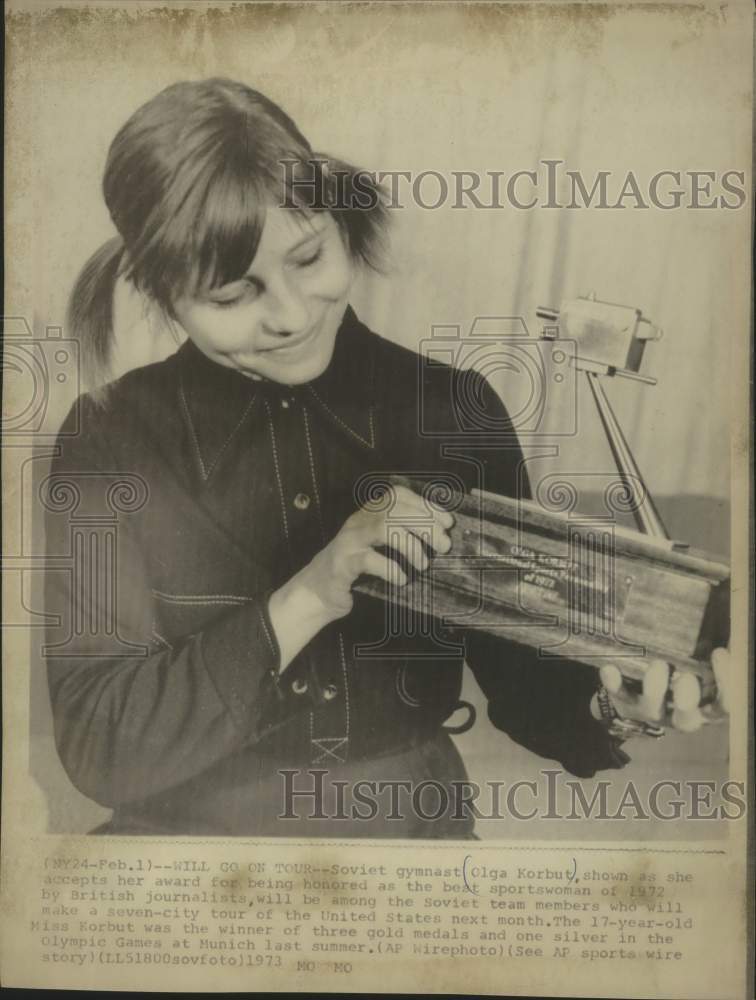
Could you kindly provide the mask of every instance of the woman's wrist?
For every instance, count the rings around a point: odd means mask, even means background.
[[[268,607],[269,618],[275,632],[280,652],[279,674],[283,672],[306,644],[327,625],[338,617],[322,600],[315,589],[309,583],[304,569],[270,595]]]

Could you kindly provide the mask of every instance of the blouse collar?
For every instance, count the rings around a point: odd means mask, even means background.
[[[190,339],[178,350],[180,403],[196,451],[201,474],[206,481],[222,454],[263,400],[273,403],[292,396],[321,414],[333,428],[358,446],[368,449],[375,449],[375,374],[374,335],[357,318],[352,308],[348,307],[337,334],[331,364],[322,375],[308,383],[291,387],[262,378],[254,379],[211,360],[198,349]]]

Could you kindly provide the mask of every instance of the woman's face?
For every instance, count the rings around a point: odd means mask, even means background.
[[[279,383],[293,385],[308,382],[323,373],[331,361],[336,335],[344,314],[353,278],[353,265],[332,215],[325,212],[307,218],[278,206],[267,210],[262,236],[253,262],[243,279],[194,296],[181,298],[174,303],[175,317],[199,349],[214,361],[250,376],[256,374]]]

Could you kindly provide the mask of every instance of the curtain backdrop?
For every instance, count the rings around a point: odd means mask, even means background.
[[[537,170],[544,159],[563,160],[565,169],[580,170],[589,188],[598,170],[609,170],[613,202],[629,169],[643,185],[658,170],[744,170],[748,151],[736,146],[728,53],[739,41],[718,13],[688,7],[676,18],[673,12],[548,9],[449,8],[441,5],[424,22],[421,45],[415,28],[422,9],[398,6],[394,11],[346,8],[337,23],[316,8],[274,18],[249,11],[249,30],[206,33],[201,16],[175,18],[170,33],[135,21],[127,23],[104,71],[95,24],[80,29],[76,48],[62,37],[60,59],[32,65],[37,148],[29,190],[35,192],[27,236],[37,268],[28,278],[38,329],[62,323],[67,293],[85,257],[113,232],[99,192],[107,145],[128,114],[164,86],[180,78],[226,75],[244,80],[277,100],[290,112],[315,147],[374,170],[451,172]],[[534,309],[594,290],[598,298],[638,307],[665,331],[664,339],[648,346],[643,369],[659,379],[656,387],[614,380],[607,389],[654,493],[728,496],[728,370],[730,338],[742,335],[728,320],[733,271],[731,233],[737,212],[719,210],[451,208],[452,199],[433,211],[411,204],[402,186],[405,208],[393,210],[390,263],[384,275],[363,275],[352,299],[364,321],[383,335],[415,349],[437,324],[458,324],[466,332],[476,316],[522,317],[532,336],[541,330]],[[169,335],[144,318],[143,304],[120,288],[118,299],[118,371],[149,362],[176,348]],[[582,392],[577,436],[560,439],[555,468],[605,472],[612,463],[589,401]],[[556,392],[548,410],[551,428],[566,420]],[[52,399],[62,416],[70,402],[65,389]],[[439,191],[431,178],[421,188],[428,203]],[[507,377],[494,377],[495,388],[508,400]],[[530,192],[526,181],[518,190],[524,200]],[[718,66],[711,68],[715,38]]]

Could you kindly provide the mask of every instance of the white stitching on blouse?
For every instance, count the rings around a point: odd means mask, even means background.
[[[369,410],[370,441],[367,441],[364,437],[354,430],[332,410],[318,394],[311,384],[308,384],[308,388],[319,402],[337,422],[353,436],[371,449],[375,447],[375,440],[372,405]]]
[[[327,757],[331,757],[340,763],[346,763],[346,756],[340,756],[336,751],[341,749],[342,745],[348,742],[346,737],[329,737],[313,740],[312,742],[320,752],[317,757],[312,758],[312,763],[320,763],[326,760]],[[323,744],[332,744],[332,746],[326,746]]]
[[[254,602],[255,598],[249,596],[218,594],[199,595],[179,594],[172,594],[152,589],[152,595],[169,603],[193,605],[216,604],[237,604],[241,605]]]
[[[323,521],[321,503],[317,483],[314,460],[314,456],[311,442],[308,413],[306,408],[302,407],[309,460],[313,490],[315,496],[322,539],[325,544],[325,530]]]
[[[260,607],[259,613],[265,635],[267,640],[274,655],[276,655],[278,651],[268,628],[266,620],[261,608]]]
[[[348,679],[345,655],[343,635],[340,631],[338,635],[344,687],[345,710],[346,718],[346,742],[350,737],[350,715],[349,692]]]
[[[271,410],[268,400],[264,399],[264,404],[267,416],[271,440],[275,471],[279,492],[284,531],[287,541],[289,540],[288,522],[282,481],[280,471],[275,435]]]
[[[246,419],[255,401],[255,396],[249,402],[244,411],[240,419],[219,451],[208,470],[208,478],[217,465],[220,459],[230,443],[242,426]]]
[[[203,480],[208,480],[208,473],[205,466],[200,449],[195,429],[188,406],[184,390],[183,380],[179,382],[179,393],[183,411],[189,427],[191,437]]]
[[[325,531],[317,482],[313,451],[311,441],[307,409],[303,406],[302,408],[313,490],[317,506],[322,539],[325,543]],[[346,734],[344,741],[347,745],[347,753],[350,734],[350,714],[348,678],[344,646],[343,634],[339,631],[338,636],[344,691],[345,718]]]
[[[201,452],[195,428],[185,395],[183,380],[180,384],[180,396],[183,410],[188,423],[194,448],[199,464],[203,480],[207,481],[227,448],[245,421],[255,401],[255,396],[248,403],[240,419],[216,455],[210,466],[206,468]]]
[[[174,649],[173,648],[172,644],[163,636],[159,633],[153,625],[152,634],[156,641],[161,645],[165,647],[170,650]]]

